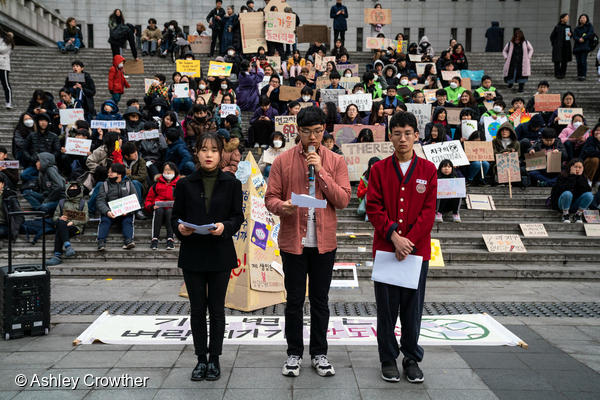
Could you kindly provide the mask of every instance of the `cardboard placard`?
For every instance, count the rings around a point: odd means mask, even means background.
[[[355,76],[351,77],[343,77],[340,79],[339,86],[344,88],[345,89],[350,93],[356,84],[361,82],[361,81],[360,77],[356,77]]]
[[[359,64],[336,64],[336,68],[340,73],[343,77],[345,71],[348,69],[352,71],[353,76],[358,76],[359,74]]]
[[[68,154],[82,156],[87,156],[90,151],[92,140],[88,139],[80,139],[72,137],[67,136],[65,144],[65,153]]]
[[[468,140],[473,133],[478,130],[478,122],[475,120],[462,120],[461,122],[460,120],[461,126],[461,130],[462,138],[466,139]]]
[[[208,104],[212,95],[212,93],[205,93],[197,96],[200,97],[204,99],[205,104]]]
[[[461,124],[460,115],[462,108],[446,108],[447,122],[448,124],[453,125],[457,125]]]
[[[272,67],[275,72],[279,73],[280,70],[281,72],[281,57],[279,56],[267,56],[267,61],[271,67]]]
[[[445,265],[442,252],[440,241],[439,239],[431,239],[431,258],[429,262],[429,267],[444,267]]]
[[[373,103],[372,94],[368,93],[362,94],[342,95],[338,97],[338,105],[341,112],[345,112],[348,106],[352,104],[356,105],[359,111],[370,111]]]
[[[267,48],[267,44],[265,38],[264,17],[262,13],[254,12],[250,13],[240,13],[239,16],[240,27],[242,46],[242,51],[244,54],[257,53],[260,46]]]
[[[423,91],[425,98],[426,103],[435,103],[437,99],[436,94],[437,89],[424,89]]]
[[[343,144],[341,147],[348,168],[349,180],[354,182],[359,181],[361,176],[366,170],[368,166],[368,162],[371,157],[378,157],[382,160],[393,154],[394,148],[391,142],[377,142],[373,143],[363,143]]]
[[[327,64],[331,61],[335,64],[336,59],[335,56],[327,56],[323,57],[317,54],[315,54],[314,59],[314,65],[316,70],[319,71],[325,71],[326,69]]]
[[[144,74],[144,63],[142,59],[138,60],[125,60],[124,62],[123,71],[125,75],[133,75]]]
[[[278,12],[265,12],[265,37],[267,41],[288,44],[294,44],[296,40],[294,32],[296,28],[296,14],[292,13]]]
[[[467,194],[467,198],[466,201],[468,209],[479,210],[496,210],[492,195]]]
[[[338,99],[340,95],[345,95],[347,90],[343,89],[321,89],[320,92],[320,103],[323,104],[327,102],[333,102],[337,107],[338,103]]]
[[[521,175],[519,165],[519,158],[517,152],[507,152],[505,153],[500,153],[496,154],[496,163],[497,167],[498,183],[521,182]]]
[[[145,92],[146,94],[154,82],[158,83],[158,81],[156,79],[152,78],[145,78],[144,81],[144,94]]]
[[[600,237],[600,225],[596,224],[584,224],[584,228],[585,230],[586,236],[591,237]]]
[[[84,110],[77,108],[75,109],[59,109],[60,119],[60,124],[65,126],[75,124],[76,121],[85,119],[84,114]]]
[[[371,24],[388,25],[392,23],[392,9],[372,8],[364,8],[364,24]]]
[[[407,111],[413,114],[417,120],[417,124],[419,132],[419,137],[424,139],[425,135],[425,128],[427,124],[431,121],[432,111],[432,104],[426,104],[406,103]]]
[[[483,116],[484,127],[484,131],[486,135],[486,140],[491,141],[495,138],[501,125],[508,121],[507,117],[505,116],[495,118],[495,120],[493,116]]]
[[[19,168],[19,161],[17,160],[2,160],[4,161],[0,161],[0,168],[17,169]]]
[[[409,54],[408,57],[409,57],[409,61],[417,63],[420,63],[422,60],[423,54]]]
[[[492,142],[472,141],[467,141],[463,143],[465,152],[467,157],[469,161],[495,161],[493,146]]]
[[[221,118],[225,118],[229,115],[236,115],[237,108],[237,104],[221,104],[219,109],[219,113]]]
[[[84,83],[85,83],[85,75],[86,74],[82,73],[69,72],[67,78],[69,82]]]
[[[552,112],[561,106],[561,98],[560,94],[538,94],[534,96],[534,108],[536,112]]]
[[[451,178],[447,179],[438,179],[437,194],[437,199],[462,198],[466,198],[466,189],[465,178]]]
[[[297,27],[297,43],[312,43],[316,42],[329,44],[330,40],[330,30],[327,25],[302,25]]]
[[[126,121],[122,120],[92,120],[90,125],[91,129],[96,129],[100,128],[103,129],[125,129],[126,127]]]
[[[562,169],[562,154],[563,153],[559,152],[550,151],[546,153],[547,159],[547,167],[546,169],[548,173],[560,173]]]
[[[189,83],[184,83],[180,84],[174,84],[173,89],[173,93],[176,98],[189,98],[189,92],[190,88],[189,87]]]
[[[423,146],[423,150],[428,160],[435,164],[436,168],[438,168],[441,161],[447,159],[451,161],[455,167],[462,166],[470,164],[459,140],[454,140],[452,141],[442,142]]]
[[[543,224],[520,224],[520,227],[523,233],[524,238],[525,237],[548,237],[548,234]]]
[[[210,61],[208,72],[208,76],[213,76],[217,77],[219,76],[230,77],[233,65],[234,64],[224,62]]]
[[[201,60],[182,60],[178,59],[176,62],[176,71],[182,74],[182,75],[186,75],[190,77],[199,78],[201,77]]]
[[[583,214],[584,214],[585,221],[588,223],[599,224],[600,222],[600,214],[599,210],[584,210]]]
[[[317,89],[323,89],[327,87],[331,84],[331,82],[328,75],[325,75],[317,77],[316,82],[315,84]]]
[[[471,78],[463,77],[461,79],[461,87],[462,87],[466,90],[470,90],[472,89]]]
[[[547,161],[547,157],[544,151],[540,151],[533,154],[526,153],[524,157],[526,164],[526,171],[541,170],[546,169]]]
[[[431,62],[422,63],[420,62],[415,64],[416,66],[416,71],[419,76],[423,75],[425,71],[425,67],[428,65],[432,65],[433,67],[431,71],[430,72],[434,74],[437,74],[435,63]]]
[[[561,125],[566,125],[570,124],[573,116],[579,114],[579,115],[583,115],[583,109],[581,108],[558,108],[558,115],[557,115],[559,119],[558,124]]]
[[[191,51],[195,54],[209,54],[210,52],[211,36],[191,36],[192,41],[188,35],[188,40],[190,43]]]
[[[359,132],[363,129],[371,129],[373,133],[374,142],[383,142],[385,139],[385,126],[381,125],[343,125],[335,124],[332,134],[335,139],[335,143],[339,146],[343,145],[341,144],[352,143],[358,136]]]
[[[128,196],[124,197],[108,202],[109,207],[115,216],[119,216],[127,214],[131,212],[139,210],[141,208],[136,193]]]
[[[583,137],[589,129],[587,126],[583,125],[579,127],[569,136],[569,139],[573,139],[574,140],[583,138]]]
[[[64,215],[71,221],[86,221],[86,213],[85,211],[73,210],[69,210],[65,209],[64,211],[63,209],[63,215]]]
[[[293,86],[282,86],[284,85],[280,86],[280,92],[279,97],[280,101],[294,101],[300,98],[301,96],[301,88],[300,88]]]
[[[453,77],[460,77],[462,82],[461,74],[460,76],[460,71],[441,71],[442,76],[442,80],[446,81],[450,81]]]
[[[294,147],[295,139],[298,133],[297,124],[297,117],[294,115],[288,115],[286,116],[276,116],[274,119],[275,127],[275,131],[282,132],[286,141],[285,148]]]
[[[520,235],[500,234],[482,234],[485,243],[487,248],[490,253],[525,253],[527,252],[519,236]]]

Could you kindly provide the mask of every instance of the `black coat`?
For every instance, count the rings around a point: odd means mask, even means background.
[[[552,61],[556,63],[557,62],[568,62],[572,61],[571,41],[566,39],[566,30],[568,27],[571,32],[574,32],[569,25],[558,23],[554,28],[550,36],[550,40],[552,45]]]
[[[591,158],[600,158],[600,142],[592,134],[585,142],[582,148],[580,158],[584,160]]]
[[[499,23],[497,21],[493,21],[491,27],[486,30],[485,36],[487,40],[486,46],[485,48],[485,52],[501,52],[503,48],[503,43],[504,29],[499,27]]]
[[[566,191],[570,191],[573,195],[573,199],[574,201],[583,194],[592,191],[585,175],[574,175],[573,174],[566,176],[560,176],[552,189],[551,196],[552,209],[559,210],[558,205],[558,200],[561,194]]]
[[[58,136],[50,131],[46,130],[46,132],[42,134],[41,132],[33,132],[26,138],[24,151],[23,155],[23,159],[28,166],[34,165],[37,160],[37,155],[43,152],[52,153],[57,159],[60,152],[60,144]]]
[[[573,53],[589,53],[591,50],[591,42],[594,31],[592,24],[588,22],[584,26],[579,25],[574,29],[573,36],[574,44],[573,49]],[[582,44],[579,40],[583,38],[584,40]]]
[[[204,190],[201,171],[197,171],[192,174],[179,180],[176,186],[174,194],[174,201],[171,224],[181,244],[178,262],[178,267],[183,269],[200,272],[209,271],[226,271],[237,268],[237,257],[232,237],[240,228],[244,220],[242,192],[242,183],[231,174],[219,171],[213,191],[208,212],[205,207]],[[221,222],[225,226],[222,236],[192,234],[186,237],[178,231],[178,219],[198,225]]]
[[[95,83],[90,74],[84,71],[85,82],[81,83],[82,89],[73,89],[74,93],[74,97],[82,101],[83,108],[87,114],[91,116],[95,116],[94,98],[96,91]],[[73,82],[69,81],[67,76],[65,80],[65,87],[72,88],[77,82]]]

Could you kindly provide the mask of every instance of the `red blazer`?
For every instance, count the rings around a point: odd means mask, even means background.
[[[437,171],[434,164],[415,155],[404,177],[395,154],[371,166],[367,195],[368,199],[366,209],[369,220],[375,229],[373,247],[373,257],[377,250],[392,252],[396,251],[390,237],[394,230],[415,244],[416,251],[412,254],[422,256],[424,261],[430,260],[431,252],[430,243],[436,208],[437,192]]]
[[[113,59],[113,66],[109,69],[108,83],[108,88],[111,93],[118,93],[123,94],[125,88],[129,88],[130,85],[125,78],[124,73],[122,68],[118,68],[118,65],[126,60],[120,55],[115,55]]]
[[[170,182],[166,181],[163,176],[160,176],[156,183],[152,186],[148,192],[145,202],[144,206],[147,211],[152,212],[156,201],[174,201],[174,190],[177,183],[180,177],[178,176]]]

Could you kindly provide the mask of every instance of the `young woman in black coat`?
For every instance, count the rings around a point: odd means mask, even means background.
[[[572,29],[568,24],[569,18],[568,14],[565,13],[560,15],[559,23],[555,26],[550,36],[550,39],[552,47],[552,60],[554,64],[554,74],[557,79],[562,79],[566,76],[567,63],[572,61],[572,53],[570,40],[572,36]]]
[[[177,183],[174,194],[174,202],[171,222],[174,230],[181,243],[178,265],[183,271],[184,279],[190,300],[191,328],[198,362],[191,375],[192,380],[217,380],[220,376],[219,358],[221,354],[225,328],[224,302],[231,272],[237,265],[237,257],[232,237],[239,229],[244,220],[241,182],[234,175],[221,171],[218,167],[223,153],[223,142],[216,133],[205,133],[197,140],[196,153],[199,163],[197,170]],[[194,230],[181,224],[179,220],[198,225],[215,224],[216,228],[206,235],[197,234]],[[206,315],[207,306],[210,314],[210,342],[208,346]]]
[[[579,81],[585,80],[587,73],[587,57],[591,49],[591,42],[594,35],[594,30],[587,14],[583,14],[579,16],[577,25],[574,30],[573,37],[574,42],[573,53],[575,55],[577,66],[577,76]]]

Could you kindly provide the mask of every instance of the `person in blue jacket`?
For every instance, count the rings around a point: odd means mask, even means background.
[[[345,33],[347,29],[347,24],[346,20],[348,17],[348,11],[346,7],[342,5],[342,0],[336,0],[336,4],[331,7],[330,13],[330,17],[334,20],[333,24],[334,34],[334,42],[338,40],[338,35],[342,43],[343,47],[345,43]]]
[[[191,175],[195,170],[195,166],[192,155],[187,148],[182,138],[178,129],[173,127],[166,130],[166,140],[168,147],[165,154],[165,162],[172,162],[176,164],[182,175]]]
[[[541,138],[541,133],[544,126],[544,122],[543,118],[540,114],[536,114],[528,122],[518,125],[515,131],[518,139],[520,143],[520,147],[523,153],[529,152],[529,151]]]

